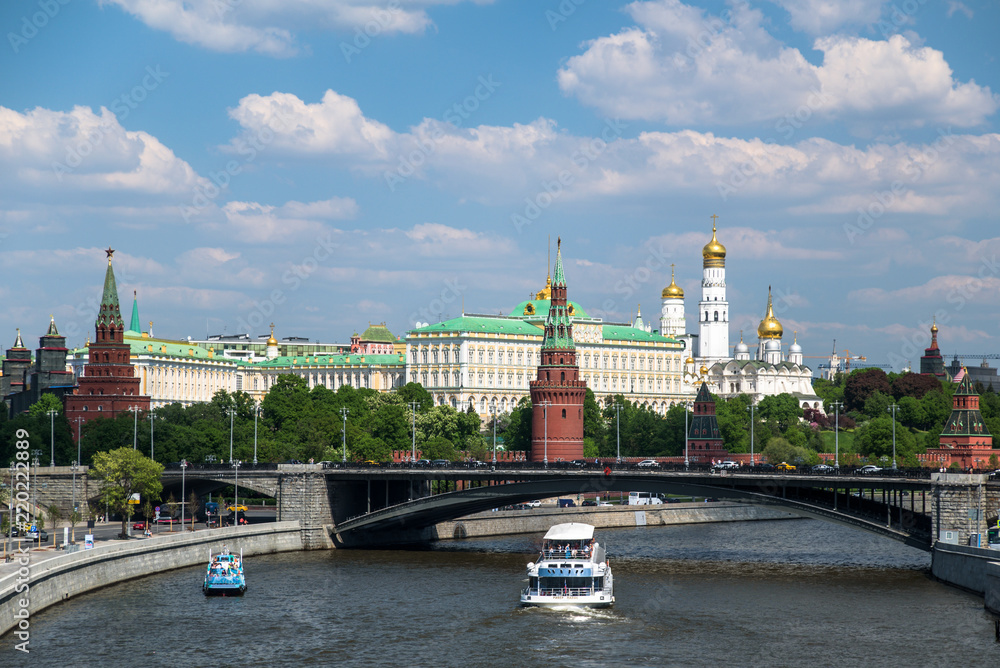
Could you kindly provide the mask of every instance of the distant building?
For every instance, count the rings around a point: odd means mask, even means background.
[[[531,460],[537,462],[581,459],[583,455],[583,408],[587,384],[579,378],[580,371],[573,336],[573,325],[568,311],[567,288],[561,256],[561,238],[557,243],[557,253],[553,276],[550,305],[544,328],[536,379],[530,382],[530,394],[533,408],[532,421]]]
[[[120,310],[117,288],[112,263],[113,249],[106,250],[108,263],[102,297],[95,325],[95,340],[88,345],[88,358],[73,394],[64,398],[65,414],[72,425],[77,419],[85,423],[98,417],[112,418],[126,411],[148,411],[150,407],[150,396],[141,394],[140,381],[131,362],[130,345],[124,341],[125,326]]]
[[[953,395],[953,410],[939,438],[939,448],[926,450],[928,455],[948,454],[952,463],[957,462],[961,468],[985,468],[988,464],[990,456],[998,453],[992,449],[992,437],[987,428],[980,413],[979,396],[974,390],[970,375],[965,374]]]
[[[927,375],[933,375],[939,378],[948,378],[945,372],[944,361],[939,348],[937,340],[938,328],[935,320],[930,328],[931,336],[931,343],[929,347],[925,349],[924,354],[920,359],[920,374]]]
[[[10,416],[27,411],[33,404],[37,403],[43,394],[52,394],[60,398],[73,391],[74,382],[73,375],[66,368],[67,350],[65,346],[65,338],[59,334],[53,317],[50,321],[48,330],[39,340],[39,347],[35,353],[33,365],[30,353],[23,345],[19,330],[14,347],[7,351],[8,358],[4,362],[4,398],[8,405]]]
[[[724,459],[729,453],[724,446],[716,414],[716,405],[709,391],[707,383],[703,382],[700,387],[693,406],[693,417],[689,426],[687,447],[689,460],[695,462],[706,462],[716,458]]]

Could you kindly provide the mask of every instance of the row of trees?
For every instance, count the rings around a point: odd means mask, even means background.
[[[184,459],[194,462],[229,461],[231,440],[233,458],[250,461],[255,457],[264,462],[338,460],[345,456],[350,460],[389,460],[392,450],[408,450],[415,440],[424,457],[454,459],[460,450],[480,459],[488,458],[494,426],[501,446],[511,450],[530,450],[532,409],[526,397],[511,411],[482,424],[477,413],[434,404],[424,387],[413,382],[391,394],[343,386],[335,392],[321,386],[309,389],[304,379],[293,375],[281,376],[258,408],[247,393],[217,393],[210,402],[185,407],[175,403],[138,416],[124,414],[112,419],[98,419],[84,426],[80,449],[84,465],[93,462],[98,452],[133,445],[163,464]],[[735,453],[762,452],[771,445],[770,459],[817,460],[816,453],[833,451],[833,402],[844,403],[839,413],[840,451],[846,456],[881,457],[892,453],[893,417],[888,408],[894,403],[897,459],[916,464],[913,455],[937,444],[939,435],[951,411],[953,384],[917,374],[886,374],[879,369],[864,369],[829,380],[816,380],[814,386],[828,412],[801,409],[795,397],[785,394],[763,398],[751,412],[749,395],[715,400],[717,416],[725,448]],[[683,454],[685,409],[674,405],[662,416],[618,394],[600,405],[588,388],[584,405],[584,457],[651,457]],[[14,430],[25,428],[46,466],[54,437],[57,464],[67,464],[77,456],[59,400],[47,395],[28,412],[8,421],[0,414],[0,462],[13,458]],[[981,409],[988,431],[1000,435],[1000,396],[987,387],[981,393]],[[48,411],[59,411],[53,421]]]

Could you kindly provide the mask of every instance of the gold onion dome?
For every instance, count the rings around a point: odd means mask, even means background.
[[[774,315],[772,301],[771,290],[769,285],[769,291],[767,309],[765,316],[759,325],[757,331],[759,339],[780,339],[783,334],[783,328],[781,324]]]
[[[269,347],[278,345],[277,341],[273,335],[274,331],[274,326],[272,322],[271,328],[271,332],[269,337],[267,340],[266,345]]]
[[[661,297],[665,299],[671,298],[682,299],[684,298],[684,292],[682,288],[676,284],[675,280],[673,266],[672,268],[671,283],[662,290]]]
[[[703,258],[705,262],[705,266],[723,266],[726,255],[726,248],[717,240],[716,229],[716,225],[713,219],[713,236],[709,243],[703,247]]]

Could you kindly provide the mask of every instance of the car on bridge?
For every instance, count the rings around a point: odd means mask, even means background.
[[[810,471],[812,473],[826,474],[835,471],[835,467],[825,464],[819,464],[812,467]]]
[[[415,462],[414,461],[415,466],[420,467],[427,467],[431,466],[431,460],[427,459],[420,459]]]
[[[786,462],[782,462],[774,466],[776,471],[792,472],[796,471],[796,466],[789,464]]]
[[[235,507],[232,505],[227,506],[227,510],[231,512],[238,510],[238,511],[245,512],[249,509],[244,504],[240,504]]]
[[[660,463],[653,459],[646,459],[638,462],[637,466],[640,468],[660,468]]]
[[[859,474],[864,475],[876,473],[880,472],[883,470],[881,467],[871,464],[863,466],[855,471]]]
[[[449,460],[445,459],[436,459],[431,461],[431,465],[435,467],[448,467],[452,464]]]
[[[717,470],[725,470],[738,469],[740,465],[734,461],[728,460],[726,461],[721,461],[714,464],[713,468]]]

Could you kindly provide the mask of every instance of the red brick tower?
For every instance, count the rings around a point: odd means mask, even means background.
[[[694,403],[694,415],[690,425],[688,436],[688,447],[691,461],[703,463],[716,458],[725,459],[728,453],[724,446],[716,414],[716,405],[709,392],[707,384],[703,382],[699,390]]]
[[[1000,453],[993,450],[992,437],[985,424],[980,411],[979,396],[974,389],[969,374],[965,373],[953,396],[953,410],[939,438],[939,448],[934,449],[928,448],[927,453],[933,455],[948,454],[952,463],[958,463],[961,468],[985,468],[988,464],[991,455]]]
[[[74,394],[65,396],[65,412],[71,426],[77,418],[82,418],[84,423],[99,417],[112,418],[133,407],[141,411],[149,411],[151,397],[140,395],[140,379],[135,376],[134,368],[130,361],[130,346],[124,342],[124,322],[120,312],[116,283],[111,261],[114,250],[106,249],[108,262],[102,298],[95,326],[95,341],[88,345],[88,358]]]
[[[572,332],[572,325],[568,311],[567,291],[561,256],[561,238],[557,243],[557,257],[555,263],[550,305],[544,331],[540,365],[537,372],[537,379],[530,382],[530,392],[533,407],[531,461],[553,461],[583,458],[583,408],[587,383],[580,381]]]

